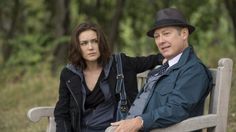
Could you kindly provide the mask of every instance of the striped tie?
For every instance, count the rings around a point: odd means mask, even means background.
[[[162,75],[166,70],[169,66],[167,61],[166,63],[165,63],[160,67],[160,71],[157,73],[158,75]],[[155,74],[155,75],[156,75],[157,74]]]
[[[158,68],[151,71],[148,76],[149,76],[149,77],[154,75],[155,76],[159,75],[159,76],[163,74],[169,66],[168,63],[169,62],[165,62],[162,66]]]

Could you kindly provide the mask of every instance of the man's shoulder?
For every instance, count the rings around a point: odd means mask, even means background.
[[[201,75],[203,78],[203,76],[207,78],[211,78],[210,75],[211,77],[210,71],[205,64],[203,64],[201,60],[197,58],[198,59],[193,59],[189,61],[185,62],[187,63],[181,67],[180,66],[180,71],[185,74],[196,75]]]
[[[187,68],[191,67],[195,68],[199,69],[197,68],[201,69],[205,68],[205,66],[200,59],[196,58],[192,58],[187,61],[186,62],[183,66],[182,68]]]

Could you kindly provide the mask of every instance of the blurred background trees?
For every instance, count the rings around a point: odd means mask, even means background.
[[[154,23],[155,12],[159,9],[167,7],[176,7],[182,10],[192,24],[195,25],[197,29],[193,36],[191,43],[200,49],[215,45],[224,45],[224,47],[234,47],[236,46],[235,42],[236,38],[235,32],[236,28],[236,12],[234,8],[236,5],[236,0],[211,0],[193,1],[171,0],[160,1],[150,0],[130,1],[132,0],[118,0],[114,1],[106,0],[39,0],[31,2],[30,0],[14,0],[10,1],[6,0],[1,0],[0,5],[0,27],[1,63],[9,65],[33,65],[46,60],[51,62],[52,66],[56,67],[66,62],[67,46],[70,40],[70,34],[73,28],[78,24],[87,21],[91,21],[99,24],[104,30],[107,36],[110,41],[110,45],[113,51],[124,51],[133,55],[137,55],[149,53],[152,51],[156,51],[152,41],[146,37],[146,32]]]
[[[146,32],[152,27],[156,13],[159,9],[167,7],[175,7],[181,10],[188,19],[190,23],[196,27],[196,31],[191,36],[190,42],[195,49],[199,57],[210,67],[216,66],[219,58],[226,57],[232,58],[236,62],[236,9],[236,0],[203,0],[199,1],[179,0],[166,0],[162,1],[154,0],[140,0],[136,1],[132,0],[38,0],[34,1],[30,0],[0,0],[0,6],[0,80],[0,106],[4,106],[0,113],[3,117],[0,121],[0,129],[4,131],[31,131],[28,127],[23,128],[16,125],[19,120],[26,120],[23,113],[34,104],[36,106],[41,104],[54,105],[57,98],[57,85],[60,68],[67,62],[67,47],[70,42],[70,35],[74,27],[80,23],[87,21],[91,21],[100,25],[107,35],[111,47],[114,52],[124,52],[130,56],[139,55],[145,55],[158,52],[153,39],[146,37]],[[236,131],[236,121],[235,117],[236,105],[236,97],[232,94],[236,94],[235,77],[234,74],[230,107],[229,124],[229,131]],[[16,107],[17,106],[23,117],[16,118],[15,123],[4,123],[4,117],[7,118],[7,112],[15,112],[10,110]],[[25,100],[25,104],[19,104],[15,103],[18,99]],[[32,96],[36,96],[35,100],[28,101]],[[27,120],[25,123],[20,125],[28,124]],[[8,96],[13,96],[10,100]],[[44,128],[38,128],[39,131]],[[14,128],[9,129],[10,126]]]

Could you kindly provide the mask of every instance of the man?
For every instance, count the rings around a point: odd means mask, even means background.
[[[153,37],[160,52],[167,60],[165,64],[159,68],[153,70],[149,73],[147,81],[143,89],[137,97],[130,109],[126,120],[122,120],[111,124],[113,126],[107,129],[111,128],[116,132],[124,131],[129,132],[142,130],[145,131],[150,131],[150,129],[167,127],[190,117],[201,115],[203,112],[204,101],[210,90],[212,85],[211,81],[212,79],[210,72],[208,70],[197,57],[188,42],[188,37],[195,29],[192,25],[188,24],[181,12],[173,8],[167,8],[159,11],[157,14],[155,25],[147,34],[149,37]]]

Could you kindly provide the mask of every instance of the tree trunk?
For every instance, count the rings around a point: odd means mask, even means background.
[[[121,45],[117,43],[117,42],[119,35],[119,25],[121,18],[122,20],[123,9],[125,4],[125,0],[117,0],[116,3],[116,7],[115,12],[112,19],[111,26],[110,34],[109,35],[109,39],[111,44],[110,46],[113,52],[114,51],[119,50],[119,47],[117,46]]]
[[[234,37],[235,43],[236,41],[236,10],[235,9],[236,5],[236,1],[234,0],[224,0],[224,2],[228,11],[233,23]],[[235,45],[236,47],[236,42]]]
[[[14,4],[11,14],[12,15],[10,21],[11,19],[10,24],[11,22],[9,29],[6,30],[6,34],[4,42],[2,48],[3,58],[3,62],[6,62],[10,57],[12,53],[10,52],[12,52],[12,48],[9,42],[9,40],[13,38],[17,27],[16,24],[17,24],[20,10],[20,4],[19,0],[14,0]]]
[[[51,19],[52,32],[55,40],[57,39],[58,40],[65,36],[69,34],[70,16],[69,6],[70,4],[70,0],[49,0],[51,1],[45,0],[46,3],[47,1],[48,7],[48,8],[51,12],[52,18],[51,16],[52,21]],[[64,41],[58,43],[53,52],[52,69],[51,69],[53,74],[54,73],[57,71],[58,66],[65,63],[67,59],[67,51],[68,43],[65,43]]]

